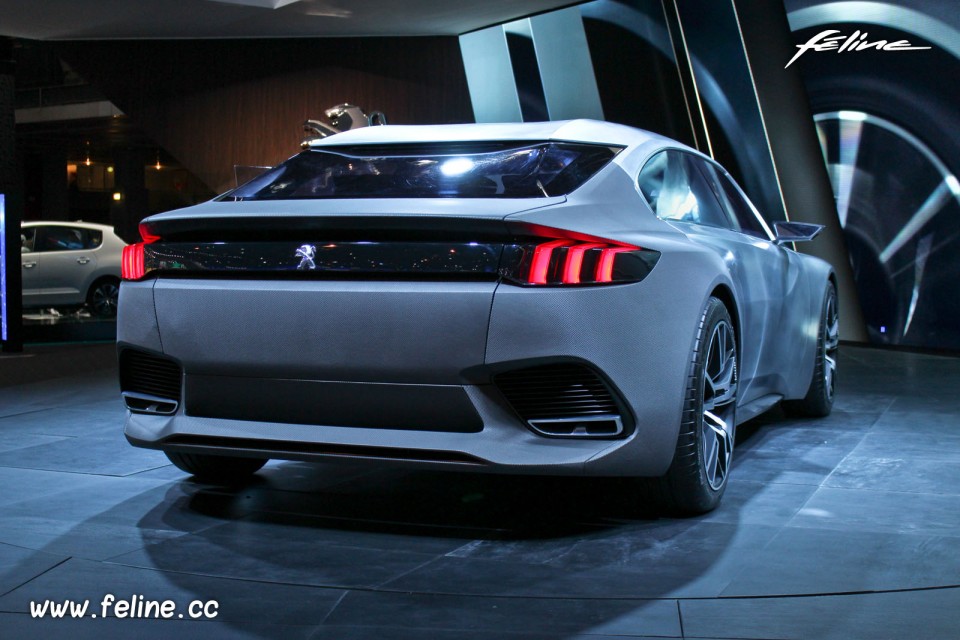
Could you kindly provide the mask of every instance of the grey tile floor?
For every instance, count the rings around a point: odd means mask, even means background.
[[[637,517],[629,510],[630,494],[616,482],[442,474],[316,464],[272,462],[243,488],[225,489],[196,483],[168,464],[163,454],[128,447],[120,432],[124,413],[118,397],[112,344],[88,346],[32,347],[21,357],[0,357],[0,637],[141,638],[593,638],[959,638],[960,626],[960,359],[847,347],[841,351],[839,399],[833,416],[820,421],[794,421],[775,411],[741,427],[731,484],[720,509],[702,518]],[[105,595],[173,601],[182,614],[193,601],[218,602],[216,618],[159,620],[101,617],[100,603]],[[83,619],[33,618],[30,603],[91,601]]]

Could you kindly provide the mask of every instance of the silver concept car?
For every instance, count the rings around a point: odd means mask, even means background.
[[[838,328],[836,284],[829,265],[785,246],[817,235],[819,226],[779,222],[772,231],[728,174],[708,157],[655,134],[609,123],[580,121],[519,124],[368,127],[330,136],[239,188],[204,204],[150,217],[141,226],[143,241],[125,250],[118,328],[121,388],[129,413],[124,432],[133,445],[162,449],[176,466],[201,478],[225,482],[257,471],[267,459],[366,460],[417,467],[534,474],[636,477],[644,495],[677,512],[698,513],[717,506],[732,465],[735,426],[781,402],[801,415],[824,416],[833,404]]]

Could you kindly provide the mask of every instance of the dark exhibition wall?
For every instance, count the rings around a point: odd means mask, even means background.
[[[408,38],[144,41],[120,41],[57,43],[61,56],[216,193],[234,187],[234,165],[271,166],[298,152],[303,133],[300,125],[306,120],[322,118],[324,109],[348,101],[367,109],[384,111],[393,122],[412,124],[470,122],[472,115],[456,38]]]

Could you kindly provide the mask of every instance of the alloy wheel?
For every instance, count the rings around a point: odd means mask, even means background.
[[[733,329],[728,322],[722,321],[714,327],[708,343],[704,371],[702,408],[701,441],[706,478],[712,489],[717,490],[723,486],[731,464],[734,439],[737,378],[736,348]]]
[[[823,342],[823,356],[824,388],[828,399],[832,402],[835,390],[835,377],[837,366],[837,353],[839,345],[839,323],[837,299],[835,292],[827,298],[824,315],[825,331]]]
[[[109,282],[105,282],[97,286],[94,290],[91,296],[91,306],[96,314],[102,316],[111,316],[116,315],[117,311],[119,288],[115,283]]]

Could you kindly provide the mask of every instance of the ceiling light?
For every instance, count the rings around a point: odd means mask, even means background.
[[[271,9],[277,9],[282,7],[300,1],[298,0],[210,0],[219,3],[241,5]]]

